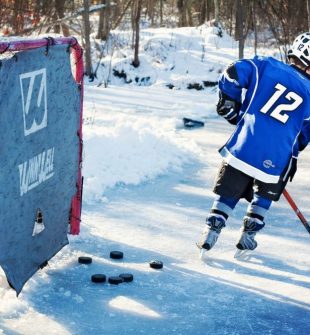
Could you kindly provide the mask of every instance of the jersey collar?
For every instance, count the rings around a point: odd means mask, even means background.
[[[310,80],[310,75],[295,65],[293,64],[291,64],[292,67],[299,72],[308,79]]]

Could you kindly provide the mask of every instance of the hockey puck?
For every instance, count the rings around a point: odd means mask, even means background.
[[[103,274],[95,274],[91,276],[91,281],[95,283],[104,283],[106,280],[106,276]]]
[[[187,128],[202,127],[204,126],[204,122],[196,120],[195,120],[188,118],[183,118],[183,122],[185,127]]]
[[[124,282],[124,279],[119,276],[110,276],[108,280],[110,284],[118,285],[119,284]]]
[[[133,275],[129,273],[123,273],[118,276],[121,277],[124,281],[125,282],[132,282],[133,280]]]
[[[123,252],[119,251],[111,251],[110,254],[110,258],[115,259],[122,259],[123,257]]]
[[[85,256],[81,256],[78,258],[78,262],[81,264],[91,264],[92,262],[92,258],[90,257]]]
[[[158,260],[151,260],[149,264],[151,268],[156,269],[162,269],[163,267],[163,262],[162,262]]]

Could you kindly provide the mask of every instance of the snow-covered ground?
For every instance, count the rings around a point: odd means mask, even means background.
[[[217,244],[203,263],[199,258],[196,243],[204,226],[205,218],[212,203],[212,184],[221,160],[217,150],[227,139],[233,128],[223,120],[218,118],[214,110],[217,99],[216,89],[211,87],[201,91],[181,89],[169,89],[164,86],[175,75],[175,84],[180,82],[180,72],[171,73],[166,77],[158,70],[156,79],[151,86],[125,85],[120,82],[105,88],[96,86],[100,79],[85,88],[84,131],[84,201],[80,236],[70,236],[70,243],[49,262],[49,266],[34,275],[17,299],[14,292],[6,288],[4,280],[0,289],[0,328],[3,334],[116,335],[146,334],[151,335],[223,335],[271,334],[276,335],[305,335],[310,333],[310,237],[284,199],[274,204],[266,219],[266,227],[257,237],[259,245],[255,253],[247,262],[234,259],[235,245],[247,204],[243,201],[237,206]],[[308,147],[300,156],[298,173],[288,189],[306,217],[310,217],[310,187],[309,183],[310,151]],[[107,283],[95,284],[89,279],[93,273],[103,273],[110,276],[128,272],[134,274],[134,281],[116,286]],[[205,47],[222,68],[236,58],[236,49],[231,53],[218,45],[206,42]],[[182,117],[191,117],[205,122],[205,127],[197,129],[184,129]],[[206,61],[199,72],[198,61],[194,67],[202,79],[210,80]],[[154,258],[164,262],[163,270],[150,269],[148,262]],[[123,260],[112,260],[108,255],[113,249],[125,252]],[[93,264],[81,265],[77,260],[79,256],[92,256]],[[183,30],[183,35],[194,43],[193,30]],[[181,65],[190,67],[192,57],[188,57]],[[166,30],[166,39],[172,31]]]

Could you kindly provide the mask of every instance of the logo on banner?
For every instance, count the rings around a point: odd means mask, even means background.
[[[20,182],[20,196],[22,196],[28,192],[52,177],[53,177],[54,173],[54,147],[48,149],[44,151],[24,162],[18,166],[19,170]]]
[[[20,82],[22,102],[23,114],[24,131],[24,135],[27,136],[40,130],[47,126],[47,107],[46,70],[44,67],[43,69],[21,74],[20,77]]]

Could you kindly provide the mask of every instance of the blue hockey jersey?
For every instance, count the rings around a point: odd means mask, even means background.
[[[220,149],[220,153],[228,164],[261,181],[268,183],[277,183],[280,177],[288,166],[292,157],[297,157],[300,145],[306,146],[310,139],[310,77],[293,66],[285,64],[271,57],[255,57],[251,59],[244,59],[233,64],[238,78],[231,78],[226,71],[221,77],[219,83],[219,89],[234,100],[243,103],[238,117],[238,121],[235,131],[225,145]],[[247,89],[242,101],[242,90]]]

